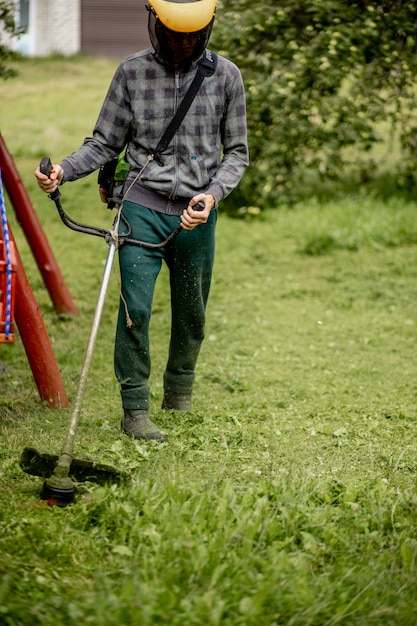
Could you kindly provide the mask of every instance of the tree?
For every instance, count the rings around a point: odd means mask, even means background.
[[[273,201],[278,197],[287,199],[306,172],[311,169],[323,176],[334,176],[351,164],[354,146],[356,158],[359,148],[364,155],[387,136],[387,128],[398,137],[402,156],[402,166],[408,177],[414,177],[414,152],[417,146],[417,116],[415,80],[417,72],[417,1],[385,0],[221,0],[213,41],[214,46],[236,62],[242,71],[247,91],[248,117],[251,164],[240,186],[241,203],[259,205]]]
[[[15,20],[15,5],[11,0],[5,1],[0,1],[0,36],[5,33],[7,33],[12,36],[18,36],[23,31],[17,27]],[[16,75],[16,71],[8,66],[7,62],[16,57],[16,54],[5,44],[0,39],[0,78],[6,79]]]

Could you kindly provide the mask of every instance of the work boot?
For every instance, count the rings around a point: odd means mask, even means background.
[[[121,421],[121,428],[125,434],[140,440],[155,440],[160,442],[165,441],[167,437],[166,433],[158,429],[158,427],[151,421],[147,410],[132,410],[124,409],[124,415]]]
[[[191,411],[191,393],[186,393],[169,391],[165,390],[161,409],[170,409],[180,411]]]

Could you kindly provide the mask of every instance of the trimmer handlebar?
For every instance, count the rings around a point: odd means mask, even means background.
[[[59,189],[57,189],[49,195],[50,199],[54,201],[61,219],[66,226],[72,230],[106,238],[111,237],[111,234],[109,230],[83,224],[77,222],[67,215],[63,209],[60,201],[61,195]],[[49,157],[42,158],[38,169],[44,174],[49,177],[53,169],[52,163]]]
[[[70,229],[88,234],[105,238],[107,242],[114,241],[114,232],[110,230],[83,224],[76,221],[66,214],[62,207],[60,199],[61,194],[58,188],[48,196],[54,201],[61,219],[66,226]],[[127,232],[116,235],[119,246],[126,243],[151,249],[158,249],[166,246],[177,234],[183,230],[180,222],[174,231],[169,235],[167,239],[157,244],[150,243],[131,238],[131,229],[130,225],[124,217],[120,212],[120,219],[127,228]],[[50,157],[43,157],[40,162],[39,169],[41,173],[49,177],[53,170],[53,166]],[[194,206],[195,210],[204,210],[204,202],[199,202]]]

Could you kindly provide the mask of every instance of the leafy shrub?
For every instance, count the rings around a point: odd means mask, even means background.
[[[251,165],[233,198],[242,204],[260,206],[266,203],[288,200],[296,195],[304,172],[310,168],[323,177],[335,177],[349,164],[358,166],[358,149],[368,155],[373,146],[386,140],[389,133],[398,133],[402,175],[397,178],[399,184],[406,185],[413,181],[415,166],[411,157],[417,145],[416,95],[413,82],[417,71],[417,40],[415,33],[417,6],[415,2],[405,3],[395,0],[281,0],[278,6],[275,0],[252,1],[221,0],[212,43],[240,66],[246,84]],[[368,178],[374,165],[367,156],[363,177]]]

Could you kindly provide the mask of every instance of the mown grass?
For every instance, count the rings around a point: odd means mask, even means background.
[[[411,199],[376,186],[325,196],[313,195],[295,207],[266,210],[257,220],[235,220],[220,216],[216,265],[208,313],[207,334],[198,366],[193,412],[179,415],[161,411],[162,377],[169,335],[168,280],[164,270],[157,288],[151,332],[153,352],[152,415],[169,434],[168,444],[138,443],[119,433],[120,401],[112,370],[112,349],[118,294],[117,273],[112,279],[84,399],[76,453],[116,465],[132,474],[131,483],[119,487],[80,483],[75,506],[63,509],[45,506],[38,498],[42,480],[22,473],[17,463],[21,449],[28,444],[59,452],[71,410],[52,410],[40,403],[20,338],[11,346],[0,346],[1,375],[0,514],[0,622],[8,626],[93,624],[98,626],[223,624],[227,626],[356,624],[364,625],[414,625],[417,619],[416,374],[416,203]],[[45,320],[70,399],[74,399],[106,254],[104,242],[68,231],[59,220],[53,204],[37,190],[32,173],[40,157],[50,153],[54,161],[74,149],[90,131],[115,64],[102,60],[25,61],[19,78],[0,87],[3,134],[29,192],[80,314],[65,320],[56,316],[27,244],[9,205],[9,217],[29,279]],[[63,206],[76,219],[108,226],[112,216],[99,201],[95,176],[63,188]]]

